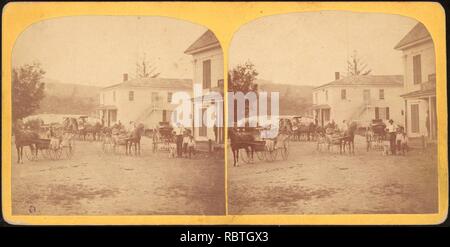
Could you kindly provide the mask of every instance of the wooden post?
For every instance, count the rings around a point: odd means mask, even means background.
[[[208,139],[209,151],[209,153],[212,153],[213,149],[212,140],[210,139]]]

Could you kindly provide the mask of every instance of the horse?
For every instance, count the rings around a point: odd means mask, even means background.
[[[68,117],[64,119],[63,124],[63,128],[65,132],[68,132],[73,134],[78,133],[78,120],[77,122],[76,118],[70,117]]]
[[[27,130],[24,130],[22,125],[21,125],[17,123],[13,127],[13,131],[15,139],[15,143],[18,156],[18,164],[23,163],[23,147],[25,146],[29,146],[32,155],[37,156],[38,153],[37,142],[39,139],[39,134],[35,132]]]
[[[145,129],[143,124],[141,123],[130,133],[130,137],[125,139],[126,155],[131,154],[131,150],[133,145],[134,145],[134,151],[135,155],[138,154],[140,155],[141,153],[140,141]]]
[[[232,150],[233,156],[233,166],[238,166],[239,158],[239,150],[244,148],[246,152],[251,154],[251,159],[253,159],[254,148],[252,144],[251,144],[255,139],[253,134],[248,132],[240,132],[235,128],[229,127],[228,131],[230,140],[230,146]]]
[[[102,127],[101,123],[97,122],[93,125],[89,123],[87,123],[83,124],[81,128],[79,130],[79,136],[84,138],[82,139],[85,140],[86,140],[86,136],[90,134],[90,136],[91,134],[93,139],[95,142],[97,138],[101,132],[103,127]]]
[[[355,133],[357,128],[357,124],[354,122],[353,122],[348,126],[350,127],[346,130],[342,139],[342,145],[343,145],[342,149],[345,154],[345,148],[347,144],[349,149],[349,154],[354,154],[354,141]]]

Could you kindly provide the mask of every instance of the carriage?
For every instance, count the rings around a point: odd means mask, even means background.
[[[366,137],[367,147],[367,151],[371,150],[372,149],[382,149],[382,142],[385,138],[386,134],[385,130],[386,126],[381,119],[375,119],[370,123],[368,127],[365,135]]]
[[[73,156],[75,149],[75,144],[72,138],[73,136],[69,133],[65,133],[62,138],[41,138],[34,140],[33,139],[34,147],[30,145],[30,149],[25,149],[25,155],[28,160],[33,161],[38,160],[39,153],[44,159],[58,160],[61,159],[69,159]]]
[[[172,128],[169,123],[170,122],[159,122],[159,123],[158,127],[154,130],[153,135],[153,150],[154,152],[161,151],[169,151],[170,147],[170,143],[174,142],[173,126]]]
[[[230,132],[231,146],[233,153],[235,166],[240,155],[244,163],[251,163],[254,159],[254,154],[261,161],[265,160],[270,162],[276,160],[278,156],[283,160],[287,160],[289,153],[289,142],[290,138],[289,134],[284,129],[282,124],[279,129],[270,129],[270,122],[261,126],[253,127],[232,128]]]

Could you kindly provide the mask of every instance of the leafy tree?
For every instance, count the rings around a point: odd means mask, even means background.
[[[364,62],[358,55],[357,51],[354,51],[353,55],[351,56],[350,60],[347,61],[347,71],[349,76],[356,75],[367,75],[371,73],[371,69],[367,69],[368,64]]]
[[[235,92],[240,91],[246,93],[252,91],[257,91],[257,84],[254,83],[259,73],[256,70],[254,65],[249,60],[243,64],[238,65],[234,68],[228,73],[229,83],[229,91]]]
[[[146,59],[146,57],[145,52],[143,56],[143,57],[136,62],[136,77],[139,78],[156,78],[161,74],[158,72],[154,72],[158,69]]]
[[[44,84],[42,81],[45,71],[41,68],[39,63],[34,63],[32,64],[26,64],[18,68],[13,68],[12,73],[12,113],[13,121],[23,118],[30,115],[39,109],[41,100],[44,98]]]

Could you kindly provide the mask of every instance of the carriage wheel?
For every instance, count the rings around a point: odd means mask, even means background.
[[[37,155],[33,152],[35,152],[35,149],[32,150],[30,146],[29,148],[24,148],[24,150],[23,150],[27,159],[30,161],[34,161],[37,160]]]
[[[51,159],[56,160],[60,159],[62,153],[62,149],[60,148],[56,149],[50,149],[50,155]]]
[[[244,149],[240,149],[239,152],[239,157],[246,163],[250,163],[250,153],[248,151]]]
[[[280,148],[281,156],[283,160],[287,160],[289,153],[289,144],[287,143],[286,142],[284,146]]]
[[[266,150],[265,152],[265,156],[267,161],[271,161],[270,162],[275,160],[277,156],[277,150],[275,149],[271,150]]]
[[[261,161],[265,159],[265,151],[256,151],[256,154],[257,158]]]

